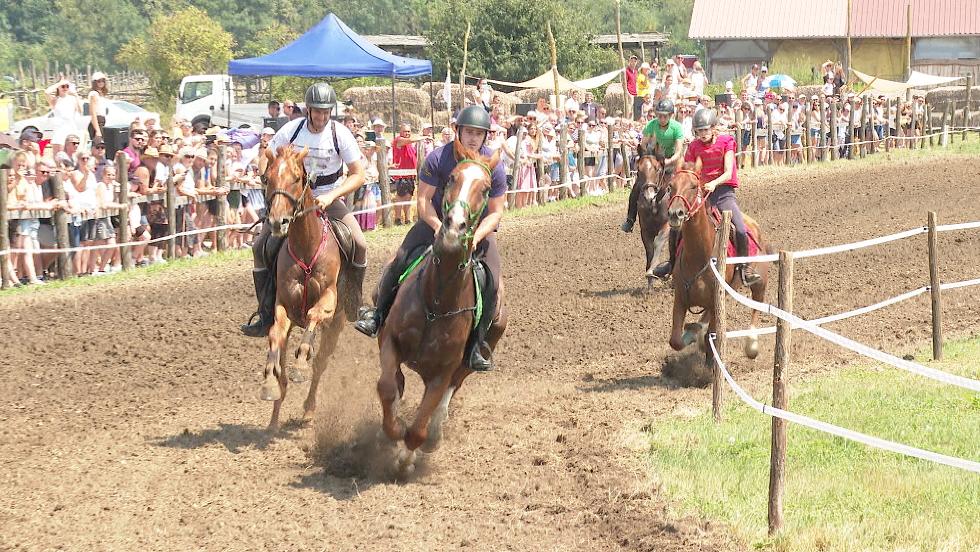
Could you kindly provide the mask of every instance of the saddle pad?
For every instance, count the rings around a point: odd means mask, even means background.
[[[755,256],[760,254],[760,248],[755,230],[748,228],[748,256]],[[727,249],[727,257],[734,257],[737,255],[735,243],[735,239],[736,231],[733,223],[729,233],[729,241]],[[721,219],[720,215],[716,209],[712,209],[712,216],[716,224],[720,223]],[[676,254],[679,256],[682,249],[683,238],[678,238]]]
[[[341,220],[329,218],[329,223],[340,249],[341,253],[346,261],[349,262],[353,259],[354,249],[354,242],[351,231],[345,223]]]

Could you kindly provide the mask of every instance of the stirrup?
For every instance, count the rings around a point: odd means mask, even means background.
[[[762,279],[761,275],[756,272],[747,264],[739,264],[739,270],[743,284],[747,287],[750,287]]]
[[[662,280],[666,280],[671,274],[673,269],[673,265],[670,261],[666,261],[653,268],[652,275],[655,277]]]
[[[493,367],[492,358],[488,359],[483,356],[482,350],[485,345],[489,351],[489,346],[484,342],[479,342],[473,346],[468,358],[467,363],[470,370],[480,372],[492,371]]]
[[[377,310],[366,307],[362,307],[359,311],[359,319],[354,322],[354,328],[361,333],[369,337],[376,337],[380,329],[381,325],[377,315]]]

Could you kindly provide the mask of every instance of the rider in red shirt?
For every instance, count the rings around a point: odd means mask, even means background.
[[[685,154],[685,162],[696,162],[699,157],[701,161],[701,178],[705,190],[709,193],[708,200],[709,205],[721,211],[728,210],[732,212],[732,219],[736,228],[735,243],[737,256],[743,257],[748,255],[748,236],[742,214],[735,200],[735,189],[739,186],[735,158],[736,147],[734,138],[726,134],[717,134],[717,116],[714,110],[706,108],[700,110],[694,115],[692,127],[697,139],[691,143]],[[671,273],[676,257],[677,233],[672,228],[670,238],[670,260],[655,268],[654,274],[661,278]],[[738,264],[736,268],[741,274],[744,285],[751,286],[762,278],[746,263]]]

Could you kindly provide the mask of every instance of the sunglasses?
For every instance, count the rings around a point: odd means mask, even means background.
[[[191,159],[195,156],[191,155],[183,155],[182,157],[185,159]]]
[[[68,89],[71,87],[68,85],[61,85],[60,88],[63,89]]]
[[[71,141],[73,142],[69,142],[69,144],[74,145],[80,145],[80,142],[76,141]]]

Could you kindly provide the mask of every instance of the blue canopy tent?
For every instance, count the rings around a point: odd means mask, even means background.
[[[325,18],[293,42],[268,55],[229,61],[228,74],[246,76],[283,76],[347,78],[372,76],[377,77],[390,77],[392,81],[392,112],[394,120],[395,107],[394,81],[398,78],[409,78],[432,74],[432,61],[398,56],[384,50],[365,40],[346,25],[334,13],[329,13]],[[392,128],[394,132],[397,126],[393,119]]]

